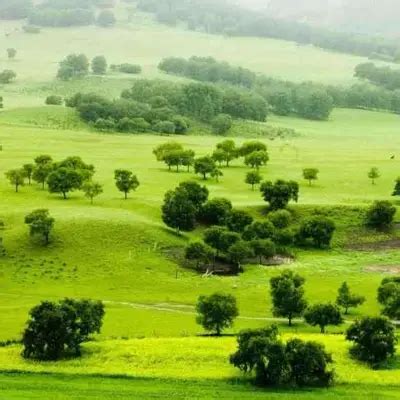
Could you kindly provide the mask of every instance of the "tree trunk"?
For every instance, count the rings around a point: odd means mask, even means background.
[[[18,193],[18,190],[19,184],[15,184],[15,192]]]
[[[176,167],[176,172],[179,172],[179,164],[177,164]]]
[[[203,173],[203,180],[206,180],[207,179],[206,174],[207,173]]]
[[[311,186],[312,182],[310,178],[309,182],[309,186]]]
[[[320,326],[321,332],[323,335],[325,332],[325,326]]]
[[[343,314],[348,315],[348,308],[350,307],[345,307],[345,313]]]
[[[127,200],[128,196],[128,192],[125,191],[124,193],[125,195],[125,200]]]
[[[254,191],[254,184],[252,184],[252,191]]]
[[[290,328],[292,325],[292,316],[291,313],[288,317],[288,324]]]
[[[46,189],[45,188],[45,181],[42,181],[42,190]]]
[[[67,197],[66,192],[62,192],[64,200],[65,199],[67,199]]]

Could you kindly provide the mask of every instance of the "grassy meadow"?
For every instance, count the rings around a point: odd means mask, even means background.
[[[286,267],[245,266],[242,275],[226,277],[204,277],[185,267],[181,261],[185,243],[202,236],[201,228],[179,237],[162,224],[160,208],[165,192],[186,179],[204,182],[191,172],[169,172],[165,165],[156,161],[152,151],[155,146],[173,139],[203,155],[209,154],[222,138],[205,134],[202,126],[194,126],[188,136],[170,137],[153,135],[105,134],[96,132],[81,122],[73,109],[57,106],[42,106],[48,94],[69,95],[81,90],[117,96],[136,78],[116,73],[69,82],[54,80],[59,61],[69,53],[104,54],[109,63],[133,62],[143,66],[143,77],[173,79],[157,71],[158,61],[167,56],[209,55],[274,77],[295,81],[310,80],[335,84],[351,85],[354,66],[366,59],[274,40],[213,36],[155,24],[148,16],[134,12],[128,18],[125,4],[118,5],[118,23],[115,28],[43,29],[41,34],[31,35],[21,32],[22,22],[2,22],[0,28],[0,70],[13,69],[19,74],[14,84],[0,86],[0,95],[4,97],[5,109],[0,111],[0,220],[5,222],[1,234],[6,252],[0,259],[0,341],[19,340],[30,309],[43,299],[55,300],[70,297],[104,300],[107,308],[102,333],[85,345],[83,358],[55,363],[35,363],[21,360],[19,344],[0,348],[0,390],[7,400],[34,399],[144,399],[167,398],[192,399],[337,399],[400,399],[399,354],[384,370],[372,371],[347,356],[348,345],[340,334],[350,321],[360,315],[379,313],[375,290],[388,271],[400,271],[400,236],[397,230],[386,234],[375,234],[362,228],[363,211],[373,200],[390,199],[395,180],[400,174],[400,146],[399,115],[336,108],[329,121],[320,122],[270,115],[266,124],[235,121],[231,134],[238,144],[252,137],[264,141],[268,147],[271,162],[260,170],[265,179],[293,179],[300,182],[300,203],[290,206],[297,219],[316,210],[335,219],[338,229],[330,250],[297,250],[295,262]],[[238,300],[240,317],[228,334],[234,334],[243,328],[260,327],[275,321],[287,337],[294,334],[324,343],[334,354],[338,385],[329,390],[260,390],[249,384],[249,377],[240,374],[226,361],[236,346],[233,336],[220,339],[199,337],[203,330],[195,323],[194,306],[199,295],[217,291],[235,294]],[[338,287],[346,280],[354,291],[367,297],[365,304],[348,316],[344,326],[328,329],[329,335],[317,335],[318,330],[297,321],[291,330],[284,321],[273,319],[268,289],[269,279],[288,266],[306,277],[306,296],[310,302],[335,300]],[[104,193],[91,205],[81,192],[73,192],[66,201],[34,184],[23,186],[18,194],[4,177],[4,172],[30,162],[39,154],[50,154],[56,161],[75,154],[96,167],[95,180],[104,185]],[[253,192],[243,181],[248,168],[236,159],[218,184],[212,179],[205,181],[211,197],[228,197],[236,207],[245,209],[261,220],[265,214],[265,204],[257,190]],[[36,208],[47,208],[56,220],[51,245],[44,247],[30,239],[24,216]],[[114,185],[113,173],[116,168],[132,169],[142,185],[125,201]],[[270,140],[263,133],[267,126],[295,129],[297,136]],[[302,178],[302,168],[315,167],[320,170],[320,179],[310,187]],[[382,175],[373,186],[366,175],[371,167],[378,167]],[[7,61],[5,50],[13,46],[19,51],[15,60]]]

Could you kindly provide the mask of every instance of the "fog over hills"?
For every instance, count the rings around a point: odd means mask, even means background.
[[[337,30],[366,33],[392,35],[400,35],[400,0],[342,0],[235,0],[243,6],[254,9],[261,9],[265,10],[273,16],[286,19],[290,19],[324,26]]]

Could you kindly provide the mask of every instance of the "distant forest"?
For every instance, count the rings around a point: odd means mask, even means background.
[[[287,40],[306,45],[311,45],[330,50],[396,62],[400,62],[400,43],[394,40],[379,37],[348,33],[340,33],[298,22],[274,18],[268,13],[247,9],[234,5],[226,0],[139,0],[138,5],[140,10],[154,14],[159,22],[172,25],[182,22],[187,24],[188,29],[203,31],[216,34],[224,34],[232,36],[247,36],[266,37]]]

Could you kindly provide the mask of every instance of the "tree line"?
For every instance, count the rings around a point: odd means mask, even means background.
[[[378,67],[373,63],[363,63],[356,66],[355,71],[355,76],[361,79],[364,79],[378,86],[381,86],[389,90],[400,90],[400,71],[391,68],[386,66],[382,67]]]
[[[140,0],[137,7],[143,11],[153,13],[159,22],[173,26],[183,21],[189,30],[201,31],[213,34],[222,34],[230,36],[245,36],[266,37],[291,41],[304,45],[312,45],[325,49],[396,62],[400,59],[400,47],[396,40],[359,34],[334,32],[326,29],[311,26],[304,23],[271,18],[264,13],[243,8],[238,5],[233,5],[225,0],[212,1],[196,0],[190,0],[183,2],[179,0]]]
[[[394,91],[365,84],[355,84],[349,87],[326,85],[310,82],[297,83],[270,78],[261,74],[256,74],[248,69],[232,66],[226,62],[221,62],[209,57],[192,57],[188,59],[173,57],[161,60],[159,67],[163,72],[187,77],[204,82],[219,83],[226,83],[243,87],[262,96],[275,114],[285,116],[292,114],[305,118],[315,120],[324,120],[328,119],[334,107],[341,107],[374,110],[386,110],[400,114],[400,91]]]

